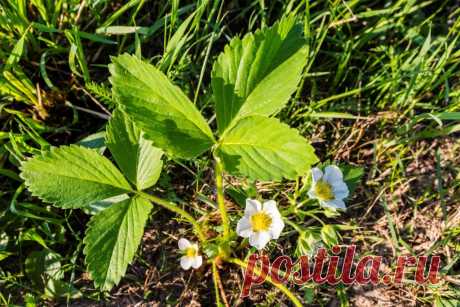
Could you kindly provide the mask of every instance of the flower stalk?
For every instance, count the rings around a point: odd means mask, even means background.
[[[216,299],[216,306],[221,307],[223,306],[222,302],[221,302],[218,284],[219,282],[219,278],[218,274],[217,267],[216,263],[213,260],[212,265],[212,274],[213,278],[214,288]]]
[[[216,298],[216,305],[219,307],[224,307],[222,306],[228,307],[230,306],[226,298],[224,289],[223,289],[216,261],[212,261],[212,273]]]
[[[230,232],[230,225],[224,199],[223,176],[223,168],[222,163],[219,157],[215,156],[215,174],[216,184],[217,202],[222,221],[223,227],[223,237],[225,242],[229,238]]]

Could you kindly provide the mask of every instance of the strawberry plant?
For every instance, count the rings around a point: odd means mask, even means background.
[[[101,201],[109,201],[110,205],[90,218],[84,241],[87,267],[97,287],[108,291],[121,280],[140,243],[144,228],[153,204],[172,211],[191,224],[199,245],[182,238],[178,247],[185,253],[180,262],[184,269],[196,268],[205,263],[212,263],[214,279],[218,280],[217,264],[228,262],[242,265],[242,260],[233,258],[232,249],[238,242],[238,235],[249,239],[249,243],[259,249],[264,248],[268,241],[281,235],[284,225],[282,214],[273,200],[262,203],[248,199],[245,213],[237,225],[229,215],[224,199],[224,173],[253,180],[266,180],[277,181],[305,176],[318,159],[308,141],[295,130],[274,117],[286,104],[297,89],[302,76],[308,53],[301,25],[290,15],[269,27],[246,35],[242,38],[233,38],[214,63],[211,76],[211,85],[217,123],[215,131],[188,97],[159,69],[134,55],[124,54],[113,58],[109,67],[113,98],[117,106],[106,128],[106,144],[117,167],[105,156],[94,150],[75,145],[54,148],[23,162],[21,175],[30,192],[45,201],[63,209],[83,209]],[[213,158],[217,205],[221,219],[222,231],[213,236],[206,230],[209,226],[176,204],[146,191],[156,184],[161,172],[164,155],[175,160],[181,159],[190,160],[208,152]],[[347,186],[343,183],[341,170],[329,166],[323,175],[318,168],[313,173],[313,184],[309,193],[323,204],[344,208],[342,199],[348,195]],[[277,285],[296,305],[301,304],[283,285]],[[201,254],[203,250],[212,250],[204,260]]]

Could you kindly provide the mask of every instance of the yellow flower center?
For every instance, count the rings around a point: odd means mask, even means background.
[[[251,216],[251,225],[254,232],[264,231],[268,230],[272,223],[272,218],[266,213],[262,211],[258,212]]]
[[[318,198],[319,199],[324,201],[333,200],[335,197],[330,184],[323,180],[318,180],[320,181],[316,182],[315,189],[315,193]]]
[[[185,253],[187,257],[195,257],[197,254],[197,250],[193,247],[188,247],[187,249],[186,247]]]

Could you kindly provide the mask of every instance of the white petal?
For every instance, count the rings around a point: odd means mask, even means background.
[[[251,235],[252,231],[252,227],[249,218],[245,216],[243,216],[238,222],[236,231],[238,235],[242,237],[247,238]]]
[[[330,165],[325,168],[325,172],[324,179],[329,183],[332,185],[337,182],[339,182],[343,181],[343,176],[341,171],[337,166],[333,165]]]
[[[191,259],[193,259],[191,264],[194,269],[198,269],[202,264],[202,256],[196,256]]]
[[[341,182],[336,183],[332,186],[334,195],[336,199],[343,199],[349,196],[349,191],[348,187],[345,182],[341,181]]]
[[[332,208],[337,209],[346,209],[346,207],[344,201],[340,199],[333,199],[335,200],[325,201],[323,204]]]
[[[271,237],[269,232],[265,231],[261,231],[259,232],[255,232],[249,237],[249,241],[250,245],[255,247],[259,250],[263,249],[268,242],[270,241]]]
[[[263,203],[263,210],[273,217],[276,217],[281,216],[277,207],[277,205],[275,201],[274,200],[270,200]]]
[[[183,238],[180,238],[178,242],[178,246],[180,250],[184,250],[190,246],[191,244],[187,239]]]
[[[180,260],[180,264],[183,269],[186,270],[190,269],[191,265],[192,265],[193,259],[192,257],[182,256]]]
[[[261,210],[262,206],[260,202],[258,200],[252,199],[246,199],[246,206],[244,214],[246,216],[251,216],[257,212]]]
[[[311,169],[312,179],[312,184],[316,183],[318,181],[323,177],[323,173],[319,168],[315,167],[316,168]]]
[[[340,191],[336,193],[335,194],[335,199],[340,199],[342,200],[348,197],[348,192]]]
[[[270,228],[270,233],[273,239],[278,239],[285,225],[281,217],[277,218],[275,218],[272,220],[272,224]]]
[[[310,198],[312,199],[316,199],[317,197],[314,190],[314,185],[312,185],[312,188],[307,192],[309,193],[307,193]]]

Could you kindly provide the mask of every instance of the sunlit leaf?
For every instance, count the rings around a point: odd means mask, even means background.
[[[147,138],[153,141],[154,145],[166,151],[171,155],[182,158],[192,158],[209,149],[214,143],[213,135],[207,123],[188,97],[159,70],[152,65],[142,61],[134,56],[125,54],[112,59],[113,63],[109,67],[111,74],[110,80],[113,86],[113,92],[115,100],[134,121],[139,128],[145,132]]]
[[[279,180],[283,178],[292,179],[303,174],[314,164],[318,161],[313,149],[304,138],[300,136],[298,132],[274,118],[269,118],[261,116],[251,116],[243,118],[231,129],[226,132],[222,139],[218,150],[218,154],[221,158],[224,164],[225,169],[230,173],[236,175],[244,175],[251,179],[270,180]]]
[[[143,234],[145,224],[147,220],[152,207],[150,203],[143,199],[135,197],[115,204],[95,215],[91,219],[84,240],[85,245],[84,252],[88,269],[96,286],[104,290],[110,290],[112,286],[117,284],[125,273],[128,265],[132,260],[139,245]]]
[[[24,162],[21,167],[21,177],[25,180],[25,184],[32,193],[45,201],[56,205],[63,208],[76,208],[88,206],[91,203],[125,193],[131,190],[130,185],[116,167],[106,158],[94,150],[79,146],[71,145],[51,149],[51,151],[36,156]]]
[[[299,83],[306,60],[307,52],[301,26],[297,24],[295,18],[291,16],[283,19],[271,27],[245,35],[243,39],[235,38],[226,46],[224,51],[215,62],[212,73],[212,87],[216,108],[218,129],[221,134],[230,124],[234,118],[256,114],[268,116],[277,112],[286,104]]]
[[[140,190],[146,189],[156,183],[160,175],[161,169],[163,164],[161,159],[163,152],[158,148],[154,147],[151,141],[145,139],[141,130],[137,128],[133,121],[128,118],[123,112],[116,110],[113,114],[108,124],[106,137],[108,146],[115,160],[127,178]]]

